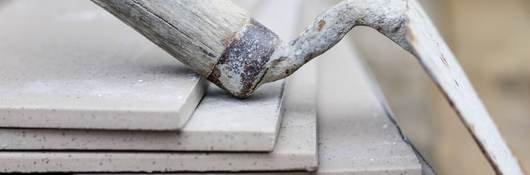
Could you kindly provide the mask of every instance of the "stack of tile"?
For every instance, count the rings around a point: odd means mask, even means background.
[[[221,90],[207,83],[135,31],[89,1],[54,0],[50,1],[18,0],[0,4],[0,172],[46,173],[53,172],[76,173],[149,173],[156,172],[171,173],[194,172],[264,172],[277,173],[286,172],[330,174],[350,173],[367,174],[421,174],[423,168],[410,146],[403,140],[365,71],[350,43],[344,42],[325,55],[320,64],[310,63],[287,80],[265,85],[250,98],[244,100],[232,98]],[[324,6],[315,1],[303,6],[301,0],[275,0],[259,1],[241,0],[240,4],[253,12],[256,18],[285,38],[292,38],[304,16],[312,16]]]

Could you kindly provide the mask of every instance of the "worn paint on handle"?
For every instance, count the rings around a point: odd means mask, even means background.
[[[426,71],[436,83],[445,95],[452,107],[456,111],[482,151],[497,174],[512,175],[522,175],[524,173],[517,160],[508,147],[492,119],[474,90],[472,86],[456,58],[438,33],[435,28],[417,2],[411,1],[406,15],[408,20],[407,26],[406,40],[412,49],[412,53],[416,56]]]

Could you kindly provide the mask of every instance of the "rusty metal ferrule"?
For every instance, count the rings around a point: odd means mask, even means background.
[[[214,67],[207,79],[222,88],[228,91],[233,95],[237,97],[244,98],[250,96],[252,93],[258,86],[266,71],[266,64],[277,47],[281,42],[278,36],[269,29],[253,19],[250,19],[248,23],[244,26],[240,32],[236,33]]]

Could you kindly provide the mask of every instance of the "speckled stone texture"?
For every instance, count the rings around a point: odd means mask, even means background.
[[[232,98],[215,86],[211,86],[206,95],[185,127],[178,132],[172,131],[159,132],[139,131],[115,131],[81,130],[31,129],[0,129],[0,149],[7,150],[30,150],[35,149],[58,150],[154,150],[191,151],[272,151],[277,138],[282,106],[281,106],[283,81],[279,81],[262,87],[250,99],[240,100]],[[266,10],[276,8],[277,1],[261,4],[266,6],[254,12],[256,18],[263,22],[283,37],[292,37],[294,33],[296,24],[292,22],[297,20],[298,15],[291,15],[287,18],[276,18],[282,14],[291,13],[298,14],[295,7],[296,1],[289,2],[280,13],[273,15],[268,14]],[[253,5],[249,4],[246,8],[251,10]]]
[[[30,129],[0,129],[0,150],[124,150],[142,150],[197,151],[272,151],[276,141],[281,118],[283,81],[266,85],[249,99],[241,100],[233,98],[217,87],[211,86],[207,93],[184,128],[178,131],[120,131],[98,130]]]
[[[182,128],[203,96],[205,88],[204,80],[145,38],[102,9],[88,1],[75,2],[66,0],[42,1],[21,0],[5,3],[0,13],[0,42],[0,127],[59,128],[141,130],[174,130]]]
[[[316,65],[312,64],[306,66],[286,83],[285,109],[277,142],[274,151],[267,153],[207,153],[195,152],[189,153],[173,152],[77,152],[61,151],[57,152],[41,151],[18,151],[0,152],[0,172],[135,172],[186,171],[190,172],[221,171],[274,171],[297,170],[304,171],[315,170],[317,166],[316,99],[317,92]]]

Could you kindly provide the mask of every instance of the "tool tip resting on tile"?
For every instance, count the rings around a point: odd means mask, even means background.
[[[244,11],[228,0],[176,0],[172,1],[158,0],[92,0],[96,3],[138,31],[199,74],[237,97],[245,98],[251,95],[260,85],[287,77],[307,62],[323,53],[335,45],[355,26],[367,26],[375,29],[415,56],[433,80],[444,93],[485,154],[492,166],[498,174],[523,174],[519,164],[507,146],[454,56],[439,35],[427,16],[415,0],[345,0],[326,11],[316,18],[301,35],[289,42],[284,42],[275,34],[252,18]]]

